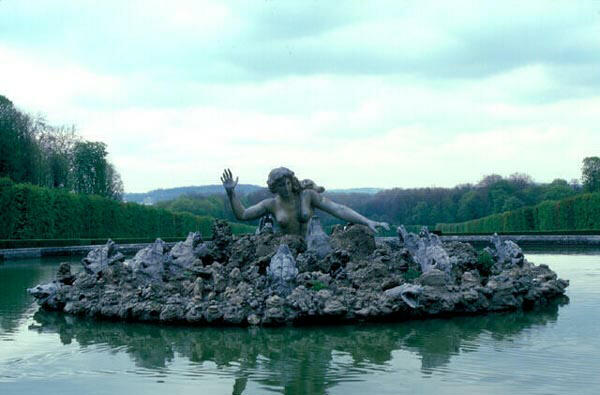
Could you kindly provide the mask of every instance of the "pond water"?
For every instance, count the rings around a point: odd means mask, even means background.
[[[430,393],[441,394],[596,394],[600,393],[600,337],[597,332],[600,315],[600,251],[563,250],[527,251],[526,257],[537,264],[546,263],[563,278],[569,279],[568,298],[536,311],[393,323],[293,328],[197,328],[101,322],[40,311],[24,290],[52,278],[61,259],[41,259],[0,263],[0,394],[120,394],[125,393],[164,394],[167,390],[179,394],[366,394]]]

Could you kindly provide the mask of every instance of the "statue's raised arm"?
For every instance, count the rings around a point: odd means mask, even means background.
[[[267,214],[272,214],[284,234],[296,234],[304,236],[306,233],[308,221],[312,217],[315,207],[346,221],[364,225],[377,232],[377,227],[389,228],[388,223],[372,221],[346,206],[336,203],[321,195],[325,188],[317,186],[312,180],[304,180],[300,182],[292,171],[284,167],[271,170],[267,182],[270,191],[274,194],[273,198],[266,199],[251,207],[245,209],[235,192],[235,187],[238,182],[238,177],[234,181],[232,173],[229,169],[225,170],[221,179],[230,201],[235,217],[240,220],[248,220],[255,219]]]
[[[251,220],[259,218],[270,212],[270,201],[273,199],[266,199],[251,207],[245,209],[238,196],[235,194],[235,187],[237,186],[239,178],[237,176],[234,182],[232,173],[230,169],[225,169],[221,178],[221,180],[225,189],[231,204],[234,215],[239,220]]]

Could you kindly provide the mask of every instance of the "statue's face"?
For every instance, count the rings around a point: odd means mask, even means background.
[[[287,198],[291,196],[293,192],[292,187],[292,183],[289,177],[283,177],[275,186],[275,192],[284,198]]]

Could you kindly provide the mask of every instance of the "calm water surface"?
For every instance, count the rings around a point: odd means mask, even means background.
[[[568,298],[538,311],[384,324],[367,324],[350,326],[270,329],[259,328],[239,329],[192,328],[99,322],[39,311],[24,289],[52,279],[59,260],[53,259],[0,262],[0,394],[170,394],[257,394],[274,393],[297,394],[395,394],[399,393],[472,394],[600,394],[600,251],[532,251],[526,258],[536,263],[547,263],[563,278],[570,279]]]

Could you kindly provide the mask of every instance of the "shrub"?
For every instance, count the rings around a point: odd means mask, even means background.
[[[485,275],[489,275],[491,271],[492,266],[494,265],[494,261],[492,256],[488,251],[484,250],[481,251],[480,252],[479,250],[477,264],[478,262],[478,268],[481,274]]]

